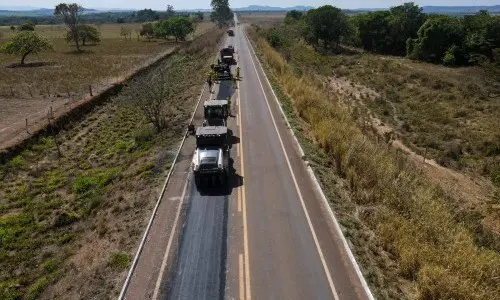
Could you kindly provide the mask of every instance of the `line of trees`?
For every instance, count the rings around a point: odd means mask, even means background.
[[[156,38],[163,38],[165,39],[170,36],[175,38],[176,42],[180,40],[184,41],[189,34],[194,33],[196,25],[194,18],[179,16],[174,16],[162,21],[154,22],[149,22],[142,24],[140,35],[145,37],[149,39]]]
[[[101,24],[118,23],[138,23],[151,22],[165,19],[172,16],[173,6],[169,12],[169,5],[165,11],[156,11],[149,9],[145,9],[137,11],[125,12],[106,12],[90,13],[82,15],[81,19],[83,23]],[[12,25],[16,26],[28,22],[40,25],[42,24],[49,25],[59,24],[61,22],[54,16],[46,15],[48,16],[0,16],[0,26],[8,26]],[[203,12],[197,12],[191,13],[174,11],[174,16],[182,16],[195,17],[201,20],[203,20],[205,16]]]
[[[412,59],[435,63],[442,63],[446,65],[460,65],[475,64],[485,62],[499,61],[500,49],[500,16],[494,16],[485,11],[481,11],[475,15],[456,17],[441,15],[426,15],[419,6],[412,3],[405,4],[393,7],[387,11],[378,11],[349,16],[339,9],[329,5],[310,10],[305,13],[297,11],[288,12],[284,21],[284,25],[269,31],[266,36],[273,46],[278,47],[290,42],[290,38],[300,38],[317,48],[324,50],[340,50],[340,43],[360,47],[368,51],[384,54],[406,56]]]

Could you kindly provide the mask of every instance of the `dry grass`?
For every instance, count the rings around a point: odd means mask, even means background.
[[[66,42],[63,37],[66,31],[66,27],[59,25],[41,25],[36,27],[36,31],[45,36],[51,41],[54,47],[54,51],[45,52],[37,55],[28,56],[27,62],[48,62],[54,64],[49,66],[25,68],[5,68],[5,66],[14,63],[18,63],[18,57],[0,53],[0,76],[2,80],[0,84],[0,98],[26,98],[67,97],[68,93],[74,98],[79,98],[88,92],[88,86],[92,85],[95,90],[112,83],[139,64],[143,63],[175,45],[173,41],[155,41],[149,42],[143,39],[137,40],[136,35],[129,41],[120,36],[120,27],[124,26],[136,29],[140,29],[140,24],[104,24],[99,27],[103,38],[100,44],[82,47],[86,51],[82,53],[76,53],[73,45]],[[195,36],[201,34],[214,25],[210,23],[203,23],[198,26]],[[0,31],[4,32],[4,42],[12,33],[8,27],[0,27]]]
[[[331,78],[337,83],[344,81],[344,86],[339,87],[352,98],[357,98],[379,118],[392,127],[397,135],[413,150],[421,155],[426,154],[427,158],[433,158],[441,165],[458,170],[462,170],[489,177],[500,187],[500,133],[498,129],[498,123],[500,119],[500,74],[499,69],[475,67],[454,69],[430,64],[413,62],[406,59],[368,54],[347,54],[331,56],[320,55],[313,50],[298,43],[291,52],[293,64],[307,71],[312,71]],[[368,88],[376,93],[362,92]]]
[[[165,174],[169,168],[177,146],[186,127],[210,60],[216,51],[217,41],[224,35],[221,30],[213,30],[193,42],[183,50],[136,78],[123,91],[104,106],[97,108],[80,122],[67,125],[57,136],[63,156],[59,157],[52,137],[44,137],[16,157],[0,167],[0,299],[40,298],[45,299],[63,298],[102,299],[116,297],[130,260],[133,255]],[[171,113],[168,123],[168,130],[157,135],[134,105],[134,96],[150,72],[156,72],[161,69],[167,71],[167,81],[175,96],[168,100]],[[195,53],[192,49],[198,49],[205,48]]]
[[[500,256],[498,252],[478,246],[474,235],[463,222],[456,220],[454,210],[441,190],[418,173],[414,165],[403,156],[390,148],[384,142],[378,143],[364,134],[351,114],[339,101],[336,94],[331,94],[321,79],[306,75],[293,68],[272,48],[254,32],[250,32],[276,86],[281,92],[281,100],[288,104],[290,113],[299,125],[298,129],[308,150],[308,158],[317,172],[348,237],[354,245],[354,251],[371,286],[378,298],[459,299],[496,299],[500,291]],[[317,65],[325,66],[320,60]]]
[[[284,19],[287,13],[283,12],[239,12],[238,16],[240,23],[255,24],[265,28],[273,27],[280,24]]]

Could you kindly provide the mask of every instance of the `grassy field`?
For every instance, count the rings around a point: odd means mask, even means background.
[[[286,16],[286,12],[239,12],[238,15],[239,21],[242,23],[255,24],[265,28],[266,27],[273,27],[280,24]]]
[[[59,298],[104,299],[116,297],[156,198],[161,184],[174,156],[204,80],[204,74],[216,50],[218,40],[223,36],[223,31],[214,29],[181,48],[179,53],[163,61],[157,66],[137,77],[121,92],[105,105],[98,107],[80,122],[69,124],[54,138],[44,137],[0,168],[0,299],[52,299]],[[147,84],[160,84],[149,77],[156,72],[166,72],[165,82],[173,90],[167,109],[169,113],[167,129],[158,135],[133,103],[138,92]],[[60,144],[62,156],[58,155],[55,140]]]
[[[500,291],[500,255],[494,239],[484,239],[483,233],[470,226],[483,216],[475,214],[459,215],[453,203],[453,195],[448,194],[419,171],[420,167],[382,140],[377,140],[363,130],[362,124],[351,107],[342,103],[339,93],[332,92],[329,81],[323,75],[332,76],[339,68],[333,68],[329,57],[319,57],[302,44],[303,51],[294,51],[289,63],[251,29],[250,35],[273,83],[279,97],[306,152],[306,157],[317,174],[343,228],[344,233],[351,242],[356,256],[373,291],[378,299],[496,299]],[[366,66],[367,77],[375,77],[371,71],[374,67]]]
[[[99,44],[86,46],[83,53],[75,53],[75,45],[67,43],[64,39],[66,27],[59,25],[44,25],[36,26],[36,31],[50,40],[55,50],[27,56],[27,62],[44,62],[52,64],[44,67],[19,68],[5,68],[6,65],[19,62],[18,57],[0,53],[0,92],[0,98],[45,98],[50,96],[65,97],[70,93],[74,97],[79,97],[88,92],[88,86],[92,85],[95,89],[108,85],[128,71],[149,59],[174,46],[175,42],[162,40],[149,42],[144,39],[137,40],[136,32],[140,29],[140,24],[103,24],[98,27],[101,33],[102,40]],[[120,29],[123,26],[133,29],[133,35],[131,40],[126,40],[120,36]],[[0,39],[0,43],[7,41],[12,32],[9,27],[3,26],[0,30],[3,34],[3,39]],[[198,25],[196,35],[200,35],[214,24],[206,22]]]

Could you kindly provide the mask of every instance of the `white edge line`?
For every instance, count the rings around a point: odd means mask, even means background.
[[[256,65],[254,61],[255,59],[250,55],[251,60],[258,80],[264,97],[275,129],[284,155],[296,190],[311,233],[314,242],[329,285],[331,291],[335,300],[339,300],[340,299],[332,279],[331,274],[322,249],[320,245],[313,225],[303,198],[302,193],[298,184],[286,150],[278,128],[267,96],[265,91],[257,69]],[[251,42],[248,40],[246,41],[249,43]],[[253,56],[256,57],[255,52]]]
[[[166,250],[163,258],[158,277],[156,282],[154,291],[153,295],[151,299],[156,300],[160,291],[160,287],[162,279],[167,263],[169,255],[170,250],[176,230],[179,217],[180,217],[181,210],[184,203],[184,199],[188,184],[189,184],[189,172],[186,180],[180,200],[174,221],[174,224],[171,231],[168,241]]]
[[[140,243],[139,247],[136,253],[133,261],[121,290],[118,300],[123,300],[132,276],[138,262],[138,260],[143,249],[148,235],[160,204],[164,194],[170,178],[176,163],[181,150],[185,142],[187,135],[187,129],[184,134],[183,138],[173,161],[157,201],[152,213],[149,221]],[[198,100],[191,117],[189,124],[193,122],[195,115],[200,103],[206,88],[205,82],[203,82],[203,87]]]
[[[319,194],[324,206],[327,210],[333,222],[335,230],[337,231],[341,238],[344,247],[359,279],[364,290],[370,300],[374,300],[374,298],[354,256],[349,246],[345,237],[342,232],[341,228],[324,193],[320,184],[312,168],[307,164],[307,170],[311,180],[315,183],[316,189]],[[275,100],[287,124],[288,128],[301,155],[303,158],[305,156],[304,152],[288,120],[288,118],[284,112],[280,102],[279,101],[270,82],[269,81],[265,72],[262,66],[258,57],[255,52],[252,44],[246,35],[245,31],[245,36],[249,43],[251,49],[256,58],[257,61],[271,90]]]

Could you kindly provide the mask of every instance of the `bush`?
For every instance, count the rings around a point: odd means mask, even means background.
[[[111,254],[111,255],[108,262],[108,266],[115,269],[121,270],[125,270],[130,266],[131,258],[127,253],[119,252]]]

